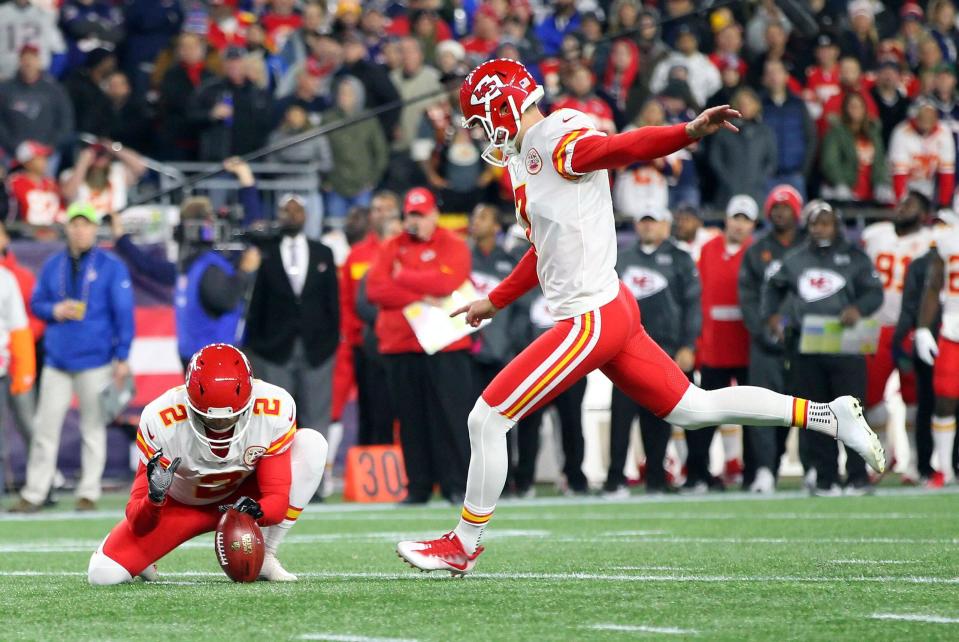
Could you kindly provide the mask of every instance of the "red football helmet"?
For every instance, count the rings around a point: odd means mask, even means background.
[[[244,354],[236,348],[227,344],[212,344],[204,347],[194,354],[188,366],[186,377],[187,401],[190,425],[197,438],[213,449],[227,448],[242,436],[249,422],[253,398],[253,379],[250,365]],[[225,433],[233,428],[232,436],[221,439],[210,438],[206,432]]]
[[[463,126],[469,128],[481,123],[490,142],[482,155],[483,159],[496,166],[505,167],[507,156],[517,153],[514,143],[520,127],[521,114],[530,106],[538,103],[544,97],[544,92],[523,64],[511,59],[502,58],[484,62],[474,69],[465,79],[460,89],[460,102],[463,115]],[[498,158],[494,153],[499,149],[502,155]]]

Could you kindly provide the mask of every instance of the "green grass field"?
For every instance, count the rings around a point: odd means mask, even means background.
[[[397,539],[441,534],[455,523],[457,510],[446,505],[410,509],[341,505],[309,506],[285,542],[279,556],[289,570],[300,575],[300,583],[235,585],[222,575],[214,557],[211,535],[200,537],[160,562],[161,582],[94,589],[86,585],[86,567],[90,553],[119,516],[123,498],[115,495],[104,503],[110,509],[90,515],[54,511],[23,519],[0,515],[0,639],[5,640],[409,640],[628,640],[653,638],[715,640],[959,640],[959,494],[889,491],[873,497],[813,499],[794,493],[763,501],[736,494],[700,498],[634,499],[620,502],[554,499],[505,502],[497,509],[476,574],[461,580],[414,572],[398,559],[392,547]]]

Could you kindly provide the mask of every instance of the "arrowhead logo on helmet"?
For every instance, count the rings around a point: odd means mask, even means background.
[[[196,437],[213,450],[226,448],[240,440],[249,424],[253,402],[253,381],[251,367],[244,354],[233,346],[226,344],[211,344],[200,349],[191,359],[186,376],[187,404],[190,426]],[[211,437],[209,433],[227,435],[222,438]]]
[[[514,60],[503,58],[484,62],[473,70],[465,79],[460,91],[460,104],[463,115],[463,127],[470,128],[481,124],[490,143],[482,154],[483,159],[495,166],[506,167],[508,157],[517,153],[515,141],[520,129],[520,119],[525,110],[543,98],[544,93],[524,65]]]

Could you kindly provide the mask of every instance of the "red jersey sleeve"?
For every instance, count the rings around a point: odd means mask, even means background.
[[[496,308],[501,309],[506,307],[538,284],[538,278],[536,269],[537,259],[534,247],[530,247],[509,275],[491,291],[488,298]]]
[[[685,123],[669,126],[645,127],[610,136],[605,136],[594,130],[583,128],[573,131],[561,138],[552,155],[552,160],[557,172],[566,179],[574,180],[587,173],[603,169],[621,168],[637,162],[648,161],[668,155],[694,142],[686,132]]]
[[[443,243],[439,260],[439,270],[431,269],[412,269],[403,267],[395,274],[395,281],[400,286],[429,296],[442,297],[448,296],[463,284],[469,277],[471,266],[471,256],[468,246],[457,239]]]
[[[366,291],[370,302],[384,309],[401,309],[407,305],[421,299],[422,295],[414,291],[399,285],[393,277],[392,272],[397,249],[396,238],[383,246],[367,275]]]

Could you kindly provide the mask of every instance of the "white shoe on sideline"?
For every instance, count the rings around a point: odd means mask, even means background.
[[[264,558],[264,562],[259,574],[259,579],[267,581],[288,582],[294,582],[298,581],[297,576],[285,570],[274,555],[267,553]]]
[[[761,467],[757,469],[754,480],[749,488],[750,492],[767,495],[775,492],[775,478],[771,471],[766,467]]]
[[[837,420],[837,439],[860,455],[872,469],[881,474],[885,471],[886,461],[885,454],[878,436],[874,433],[865,420],[859,400],[851,396],[842,396],[828,404]]]

